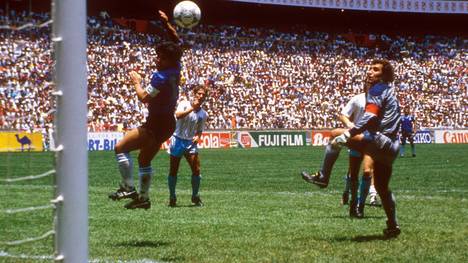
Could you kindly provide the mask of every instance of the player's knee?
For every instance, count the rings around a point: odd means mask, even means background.
[[[177,168],[171,167],[169,171],[169,176],[177,176],[178,170]]]
[[[115,147],[114,150],[115,154],[123,153],[123,149],[122,145],[118,143]]]
[[[371,178],[373,174],[373,170],[369,168],[365,168],[363,171],[363,177],[370,178]]]
[[[374,186],[377,192],[378,192],[380,196],[386,196],[390,191],[388,184],[383,182],[384,181],[378,180],[374,180]]]
[[[342,134],[343,133],[343,129],[335,129],[331,131],[331,136],[330,134],[331,138],[330,139],[334,138]]]
[[[198,169],[199,170],[194,170],[192,173],[193,176],[200,176],[200,170]]]
[[[192,175],[195,176],[200,176],[200,167],[194,167],[192,170]]]
[[[366,176],[370,177],[374,175],[374,170],[372,166],[373,165],[368,165],[364,164],[364,166],[362,170],[364,176]]]
[[[151,159],[147,158],[147,157],[142,155],[141,153],[138,157],[138,162],[140,167],[146,167],[151,165]]]

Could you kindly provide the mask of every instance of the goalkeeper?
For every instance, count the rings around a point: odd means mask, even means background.
[[[312,176],[306,172],[302,172],[303,179],[322,188],[327,188],[332,168],[339,154],[341,146],[345,146],[364,153],[370,156],[374,162],[374,174],[375,186],[380,197],[387,217],[387,228],[383,230],[384,236],[389,238],[399,236],[400,230],[396,215],[396,205],[394,197],[389,188],[389,184],[392,173],[392,166],[395,159],[398,154],[399,146],[398,133],[400,126],[400,107],[394,89],[388,85],[394,80],[394,71],[392,65],[386,60],[381,60],[377,59],[372,61],[366,76],[366,84],[370,87],[366,97],[366,111],[363,116],[356,124],[354,128],[348,129],[336,129],[332,131],[332,140],[326,147],[325,157],[321,169]]]

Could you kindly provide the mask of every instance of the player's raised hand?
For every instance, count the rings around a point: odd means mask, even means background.
[[[162,22],[168,31],[169,35],[169,36],[171,39],[171,41],[173,41],[177,43],[181,42],[180,41],[179,37],[176,31],[172,25],[170,24],[168,16],[162,11],[158,9],[158,13],[160,21]]]
[[[141,75],[139,74],[135,71],[131,71],[129,74],[133,84],[140,84],[142,79]]]
[[[198,111],[199,110],[201,105],[201,101],[195,98],[191,103],[191,105],[194,111]]]
[[[163,11],[159,10],[158,11],[159,17],[161,20],[162,21],[166,23],[169,21],[168,17]]]

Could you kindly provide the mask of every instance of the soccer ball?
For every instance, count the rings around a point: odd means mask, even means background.
[[[182,1],[175,6],[173,13],[175,21],[176,24],[181,27],[190,29],[199,23],[201,16],[201,11],[200,9],[194,2],[190,1]]]

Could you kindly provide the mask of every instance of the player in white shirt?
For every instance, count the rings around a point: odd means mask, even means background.
[[[207,88],[201,85],[194,88],[191,101],[185,100],[181,101],[178,106],[175,113],[177,121],[175,131],[171,138],[169,149],[170,159],[170,171],[168,177],[168,186],[170,195],[169,200],[169,206],[174,207],[177,201],[176,194],[177,175],[181,158],[185,157],[191,169],[192,173],[191,184],[192,182],[192,203],[197,206],[202,206],[203,204],[198,193],[201,179],[200,170],[200,162],[198,154],[198,148],[197,143],[201,136],[208,116],[206,112],[201,106],[207,95]]]
[[[346,184],[342,197],[342,204],[348,204],[349,195],[351,192],[350,213],[350,217],[362,218],[367,195],[368,195],[373,173],[372,160],[368,155],[364,155],[356,150],[350,149],[349,152],[349,168],[348,173],[345,178]],[[342,110],[341,114],[339,118],[348,129],[353,128],[355,123],[361,119],[365,111],[366,99],[366,93],[361,93],[351,98],[351,99]],[[363,161],[363,174],[359,188],[359,197],[357,197],[359,169]],[[373,191],[375,199],[377,194],[374,187]]]

